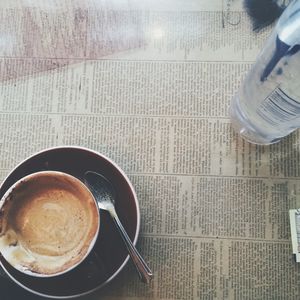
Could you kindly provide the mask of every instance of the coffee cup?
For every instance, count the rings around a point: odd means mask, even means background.
[[[0,253],[8,263],[16,269],[28,275],[43,277],[50,277],[65,273],[73,269],[85,259],[93,248],[99,233],[100,219],[97,203],[88,188],[78,179],[68,174],[55,171],[43,171],[28,175],[19,180],[9,188],[0,201]]]

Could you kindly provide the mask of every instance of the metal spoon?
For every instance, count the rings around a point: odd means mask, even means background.
[[[95,198],[97,202],[99,209],[105,210],[109,212],[123,240],[137,270],[140,278],[142,282],[146,283],[150,282],[153,276],[152,272],[143,259],[137,250],[132,243],[130,239],[120,221],[117,215],[114,205],[113,187],[109,181],[103,176],[95,172],[89,171],[85,173],[84,177],[86,185],[88,186]]]

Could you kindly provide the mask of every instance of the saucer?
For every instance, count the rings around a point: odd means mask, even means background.
[[[0,254],[0,264],[6,272],[9,277],[19,285],[31,292],[39,295],[51,298],[71,298],[84,295],[92,292],[104,286],[112,280],[123,269],[129,258],[128,254],[121,238],[111,218],[107,212],[100,211],[100,228],[99,236],[91,253],[81,264],[71,271],[65,274],[50,278],[37,278],[21,273],[9,265]],[[112,161],[99,153],[85,148],[68,146],[47,149],[32,156],[26,159],[15,168],[6,178],[0,188],[0,200],[8,188],[21,178],[29,174],[40,171],[51,170],[64,172],[74,176],[83,181],[84,174],[87,170],[98,172],[107,178],[112,184],[116,192],[116,210],[123,225],[134,244],[136,243],[138,236],[140,224],[140,215],[138,201],[133,187],[125,173]]]

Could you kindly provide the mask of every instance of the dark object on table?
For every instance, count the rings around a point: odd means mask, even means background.
[[[244,6],[252,21],[254,31],[258,31],[274,22],[281,14],[288,4],[289,4],[290,0],[286,1],[280,0],[244,0]]]

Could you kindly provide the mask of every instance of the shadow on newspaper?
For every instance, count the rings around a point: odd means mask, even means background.
[[[83,8],[73,7],[58,9],[26,7],[22,8],[1,8],[0,13],[1,24],[0,29],[0,82],[54,69],[86,60],[95,60],[110,55],[142,47],[146,43],[138,11],[126,10],[118,10],[102,6],[94,6]]]

